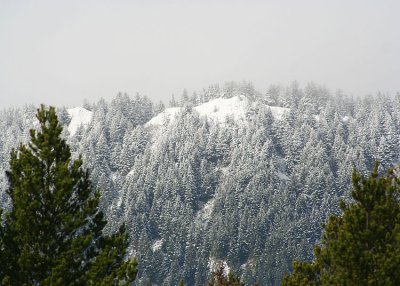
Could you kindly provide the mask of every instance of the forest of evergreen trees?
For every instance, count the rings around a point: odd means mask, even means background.
[[[295,258],[311,260],[313,247],[321,238],[322,223],[332,214],[338,214],[340,199],[350,202],[351,174],[354,167],[365,175],[372,169],[374,161],[379,161],[381,171],[399,162],[400,96],[382,94],[357,98],[338,92],[333,94],[325,88],[311,83],[301,87],[295,82],[287,87],[272,86],[264,93],[259,92],[249,83],[228,83],[222,86],[214,85],[198,93],[188,94],[185,90],[179,99],[172,98],[168,106],[153,103],[146,96],[118,94],[111,102],[86,103],[84,107],[92,112],[92,120],[88,126],[79,128],[72,136],[65,127],[63,135],[70,145],[73,156],[83,155],[84,162],[91,171],[91,179],[101,191],[102,199],[100,203],[108,222],[106,232],[114,232],[124,221],[130,238],[129,254],[137,257],[139,265],[136,284],[177,285],[182,278],[187,285],[203,285],[209,276],[210,266],[223,262],[247,284],[258,282],[262,285],[278,285]],[[0,206],[7,208],[10,202],[5,192],[7,185],[5,174],[10,157],[10,149],[29,139],[28,129],[38,127],[34,116],[38,107],[27,106],[0,110]],[[221,98],[227,99],[240,98],[246,111],[244,117],[228,116],[221,122],[199,114],[197,107]],[[147,124],[156,116],[167,112],[172,108],[178,111],[160,125]],[[61,122],[66,128],[71,120],[67,108],[59,107],[58,114]],[[272,110],[278,106],[284,115],[278,117]]]

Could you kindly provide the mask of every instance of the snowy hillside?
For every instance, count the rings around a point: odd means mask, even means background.
[[[181,111],[181,108],[179,107],[172,107],[174,108],[169,108],[165,110],[156,116],[152,118],[149,122],[146,123],[146,126],[154,126],[163,125],[165,124],[175,117],[175,115]]]
[[[101,206],[108,222],[106,231],[116,231],[124,221],[130,238],[129,253],[139,259],[138,285],[177,285],[180,279],[185,279],[185,285],[204,286],[214,266],[223,265],[239,275],[247,285],[279,285],[283,274],[289,270],[291,261],[296,258],[303,260],[312,259],[313,246],[320,241],[321,225],[331,215],[339,212],[339,200],[348,200],[351,187],[351,175],[353,168],[368,174],[376,159],[380,161],[383,171],[399,161],[400,103],[397,97],[382,96],[372,97],[367,100],[329,95],[323,87],[309,86],[303,90],[295,86],[270,89],[262,93],[245,86],[229,86],[222,88],[213,86],[201,92],[169,102],[173,108],[166,108],[161,104],[155,104],[145,97],[120,95],[108,103],[103,100],[90,106],[90,111],[83,108],[60,109],[60,121],[72,135],[68,140],[74,156],[82,154],[93,184],[101,193]],[[11,151],[20,142],[29,141],[29,128],[35,128],[35,107],[0,111],[0,178],[0,208],[8,205],[6,175]]]
[[[201,105],[197,106],[194,108],[201,116],[205,116],[210,119],[216,122],[224,122],[227,116],[231,116],[236,120],[244,118],[247,111],[249,107],[249,101],[246,97],[238,96],[233,97],[225,99],[226,98],[218,98],[210,101]]]
[[[71,120],[68,126],[68,130],[71,136],[73,136],[77,130],[81,125],[85,126],[89,124],[92,118],[92,112],[82,107],[74,107],[76,108],[67,109],[67,111],[71,118]]]
[[[226,118],[229,117],[236,120],[244,119],[246,114],[253,105],[260,104],[263,103],[251,103],[246,96],[235,96],[230,98],[217,98],[210,101],[194,107],[193,109],[197,111],[199,115],[204,117],[217,123],[221,123],[225,122]],[[168,108],[147,122],[146,126],[157,126],[172,122],[175,117],[182,109],[181,107],[174,107],[172,108]],[[269,106],[273,115],[277,119],[281,119],[284,112],[288,110],[288,108]]]

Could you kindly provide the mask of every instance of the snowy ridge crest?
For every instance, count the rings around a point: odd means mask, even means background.
[[[198,112],[200,116],[205,117],[210,120],[217,123],[224,123],[227,117],[229,117],[235,120],[241,120],[245,118],[247,112],[252,104],[247,97],[238,95],[230,98],[217,98],[192,108]],[[158,126],[167,125],[172,122],[177,114],[182,111],[182,107],[171,107],[173,108],[168,108],[147,122],[145,126]],[[287,108],[264,105],[270,108],[273,115],[276,119],[281,119]],[[253,103],[256,104],[263,104],[261,103]]]
[[[70,117],[71,117],[71,121],[69,125],[68,126],[68,130],[70,134],[70,136],[73,136],[81,125],[86,126],[91,122],[92,116],[92,112],[82,107],[74,107],[76,108],[67,109],[67,111]]]

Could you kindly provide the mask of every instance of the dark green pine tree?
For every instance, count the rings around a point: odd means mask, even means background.
[[[352,179],[353,183],[352,197],[354,202],[348,205],[342,202],[340,206],[343,212],[343,216],[331,216],[325,228],[320,246],[316,246],[314,250],[315,260],[310,263],[297,261],[293,263],[293,272],[284,278],[282,285],[400,285],[400,182],[398,170],[389,170],[386,176],[378,176],[378,163],[368,179],[354,170]]]
[[[6,191],[12,202],[12,209],[3,216],[3,223],[0,227],[0,285],[130,285],[135,278],[137,264],[135,259],[126,260],[127,236],[123,225],[116,234],[108,236],[102,232],[106,222],[102,212],[98,209],[100,194],[92,187],[88,171],[82,167],[82,159],[72,160],[69,146],[60,136],[62,129],[53,106],[47,109],[43,106],[38,110],[37,117],[40,124],[40,131],[30,130],[31,140],[28,145],[21,144],[17,150],[11,152],[10,168],[7,172],[9,187]]]

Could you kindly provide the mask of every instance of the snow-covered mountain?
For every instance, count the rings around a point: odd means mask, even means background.
[[[81,153],[90,172],[94,185],[102,190],[102,205],[108,221],[108,231],[112,231],[125,221],[130,237],[129,253],[139,257],[138,284],[176,285],[182,277],[188,285],[204,285],[210,269],[220,263],[234,271],[248,284],[258,281],[262,285],[277,285],[294,258],[306,259],[311,257],[312,247],[320,239],[321,225],[331,213],[338,213],[338,200],[349,196],[351,170],[355,167],[366,173],[376,159],[382,163],[382,170],[399,160],[400,99],[381,95],[361,100],[344,96],[334,97],[323,88],[308,84],[303,90],[297,84],[285,88],[272,87],[264,93],[257,92],[251,85],[230,84],[223,87],[213,86],[197,94],[183,96],[179,103],[174,102],[169,108],[153,104],[147,97],[120,95],[110,102],[100,101],[85,108],[59,109],[61,121],[69,132],[65,133],[74,155]],[[35,107],[0,111],[0,172],[4,175],[9,159],[9,151],[21,141],[29,140],[28,129],[34,127]],[[7,197],[0,191],[1,206],[7,206]],[[1,190],[6,189],[6,178],[2,175],[0,182]]]

